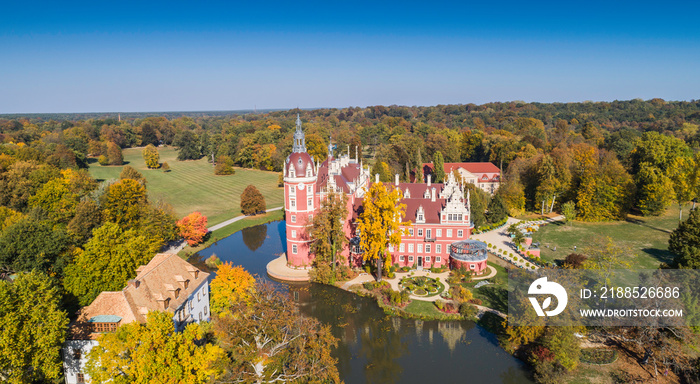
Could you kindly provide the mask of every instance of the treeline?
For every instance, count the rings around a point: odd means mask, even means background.
[[[308,150],[318,161],[326,158],[331,137],[337,153],[360,153],[367,163],[386,163],[381,173],[385,178],[398,173],[404,181],[423,174],[421,165],[441,155],[444,162],[491,161],[503,170],[503,184],[500,195],[512,215],[526,210],[559,209],[562,203],[574,202],[580,219],[593,221],[619,219],[632,210],[647,214],[659,214],[674,201],[688,201],[696,196],[694,150],[700,146],[700,102],[675,102],[653,99],[607,102],[561,103],[544,104],[520,102],[434,106],[427,107],[376,106],[361,108],[275,111],[267,113],[221,116],[205,116],[168,118],[164,116],[117,120],[113,118],[58,122],[24,118],[0,121],[0,133],[4,142],[55,144],[75,155],[75,166],[84,167],[89,156],[103,156],[104,163],[120,164],[120,148],[149,145],[173,145],[179,147],[179,159],[223,159],[226,163],[242,167],[280,171],[284,160],[291,151],[296,114],[302,117]]]

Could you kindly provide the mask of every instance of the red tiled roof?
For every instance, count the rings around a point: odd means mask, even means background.
[[[444,163],[444,169],[446,173],[452,172],[454,169],[462,168],[472,173],[476,174],[491,173],[500,174],[500,169],[493,164],[489,162],[467,162],[463,163]],[[424,163],[424,170],[426,167],[432,172],[434,166],[433,163]]]

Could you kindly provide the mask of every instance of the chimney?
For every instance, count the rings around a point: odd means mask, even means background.
[[[375,183],[379,183],[380,181],[380,176],[377,172],[377,174],[375,174]]]
[[[430,187],[431,185],[431,180],[432,176],[433,175],[429,174],[427,180],[427,186]]]
[[[436,189],[434,186],[431,190],[431,201],[434,202],[436,201]]]
[[[395,174],[395,185],[398,186],[399,184],[399,174]]]

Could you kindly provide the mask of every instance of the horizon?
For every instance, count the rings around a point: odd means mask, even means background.
[[[543,2],[536,5],[508,2],[500,4],[497,10],[484,3],[356,3],[351,7],[341,4],[268,2],[264,6],[211,1],[194,6],[183,2],[121,2],[116,5],[90,2],[58,3],[11,3],[6,6],[8,18],[0,27],[0,72],[4,92],[0,96],[0,114],[145,112],[158,111],[217,111],[338,108],[381,105],[423,106],[518,101],[548,103],[652,99],[687,101],[697,99],[700,86],[700,31],[692,26],[700,4],[670,2],[661,7],[649,1],[612,3],[589,1],[584,8],[568,3]]]

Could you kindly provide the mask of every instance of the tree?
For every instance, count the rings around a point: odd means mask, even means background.
[[[0,268],[16,272],[36,269],[48,272],[61,274],[67,258],[70,245],[70,239],[63,229],[59,228],[54,229],[54,225],[47,221],[41,221],[25,218],[7,228],[0,237]]]
[[[155,169],[160,167],[159,158],[159,154],[157,148],[153,144],[149,144],[143,149],[142,153],[144,160],[146,164],[149,169]]]
[[[440,183],[444,181],[445,177],[444,164],[443,154],[439,151],[435,153],[433,162],[434,168],[434,183]]]
[[[372,168],[371,173],[373,175],[379,174],[379,180],[382,182],[386,182],[388,183],[392,181],[392,176],[390,168],[387,163],[378,160]]]
[[[507,218],[508,214],[504,201],[500,194],[496,193],[489,203],[488,208],[487,218],[490,223],[497,223]]]
[[[509,182],[503,182],[499,188],[498,193],[501,196],[510,216],[517,216],[523,213],[525,209],[525,198],[523,185],[519,182]]]
[[[3,231],[10,226],[20,221],[24,216],[22,213],[13,210],[4,206],[0,206],[0,232]]]
[[[314,262],[317,267],[321,264],[326,264],[330,262],[332,270],[335,271],[337,253],[342,250],[347,241],[344,229],[345,219],[347,216],[347,198],[345,194],[337,194],[331,189],[326,196],[321,202],[321,206],[319,212],[315,214],[308,230],[309,235],[312,240],[310,247],[311,252],[316,256]]]
[[[684,203],[694,198],[696,186],[698,182],[698,165],[695,160],[700,156],[696,155],[696,159],[688,157],[679,157],[675,159],[670,169],[669,176],[673,186],[675,200],[678,204],[679,208],[679,223],[682,222],[682,207]]]
[[[140,233],[143,234],[153,242],[161,244],[178,238],[177,218],[172,207],[168,204],[160,200],[158,200],[152,204],[146,205],[142,208],[139,220],[136,226]]]
[[[136,226],[139,221],[143,207],[147,204],[146,191],[145,187],[137,181],[130,179],[125,179],[111,185],[105,194],[103,203],[105,220],[119,224],[123,228],[132,228]]]
[[[147,264],[160,247],[160,243],[154,241],[132,229],[124,231],[117,224],[109,222],[93,231],[93,237],[86,243],[84,251],[77,251],[73,262],[65,268],[64,285],[66,290],[77,296],[81,305],[87,305],[103,291],[114,291],[121,290],[129,279],[133,279],[136,275],[136,267]]]
[[[677,260],[680,265],[684,267],[696,269],[700,269],[700,210],[696,209],[691,211],[689,217],[676,228],[671,234],[669,240],[669,250],[677,256]]]
[[[169,164],[167,162],[163,162],[165,163],[162,163],[161,168],[163,172],[170,172],[170,169],[171,171]]]
[[[337,361],[331,355],[331,349],[337,345],[337,340],[331,334],[329,326],[321,326],[317,320],[299,315],[294,303],[288,296],[267,283],[258,283],[250,293],[249,300],[240,300],[231,307],[231,315],[214,317],[213,328],[218,343],[227,353],[226,370],[219,380],[223,382],[258,383],[295,382],[339,383],[340,379],[335,365]]]
[[[564,268],[571,269],[581,269],[585,266],[588,259],[585,255],[577,253],[568,254],[562,264]]]
[[[137,181],[145,187],[147,183],[146,178],[139,172],[134,168],[129,165],[125,165],[120,173],[119,178],[121,180],[129,179]]]
[[[107,159],[109,165],[123,165],[123,157],[121,148],[116,144],[109,141],[107,151]]]
[[[216,276],[212,281],[210,287],[211,291],[210,304],[212,314],[220,316],[230,315],[230,308],[240,301],[244,301],[249,300],[250,295],[255,285],[255,278],[241,266],[234,266],[229,262],[225,262],[218,266]]]
[[[576,217],[577,213],[576,209],[575,208],[575,203],[571,201],[568,201],[561,206],[561,212],[564,216],[565,217],[565,221],[571,225],[571,224]]]
[[[68,224],[67,228],[69,232],[79,239],[81,243],[87,239],[92,234],[92,230],[100,226],[102,219],[102,210],[99,205],[93,201],[88,199],[80,202],[76,207],[74,216]]]
[[[207,225],[207,217],[198,212],[193,212],[177,222],[179,233],[188,243],[191,246],[201,243],[208,232]]]
[[[14,282],[0,280],[0,357],[0,380],[10,383],[18,383],[49,382],[58,378],[62,375],[61,347],[65,340],[68,321],[67,313],[61,309],[61,292],[50,277],[38,271],[19,274]]]
[[[199,145],[199,141],[196,134],[189,130],[183,130],[174,137],[173,144],[178,147],[178,153],[177,160],[181,161],[188,160],[199,160],[202,156],[201,149]]]
[[[217,364],[224,355],[224,351],[218,346],[202,342],[204,332],[201,326],[195,323],[190,324],[181,332],[175,332],[171,313],[153,311],[148,314],[146,323],[133,322],[119,326],[115,332],[103,333],[97,338],[98,344],[89,352],[86,373],[90,375],[91,383],[112,383],[116,384],[139,383],[207,383],[220,374],[221,370]]]
[[[410,222],[402,223],[401,218],[405,215],[406,205],[401,203],[402,195],[399,189],[388,190],[384,184],[380,182],[371,184],[363,199],[362,211],[358,223],[358,228],[361,240],[360,244],[363,251],[363,260],[377,263],[377,281],[381,281],[382,275],[382,265],[385,261],[390,263],[391,254],[388,250],[389,246],[398,247],[401,241],[402,231],[400,227],[404,225],[410,225]]]
[[[670,178],[659,169],[646,162],[639,165],[640,169],[636,176],[635,176],[638,188],[638,196],[637,194],[638,206],[645,216],[655,216],[659,215],[665,211],[671,203],[674,197],[674,185]]]
[[[234,162],[230,157],[225,155],[222,155],[217,158],[214,174],[217,175],[231,175],[236,173],[233,167]]]
[[[253,185],[248,185],[245,189],[241,195],[241,200],[240,204],[241,210],[245,215],[253,215],[262,212],[266,211],[266,207],[265,200],[263,196],[257,188]]]

